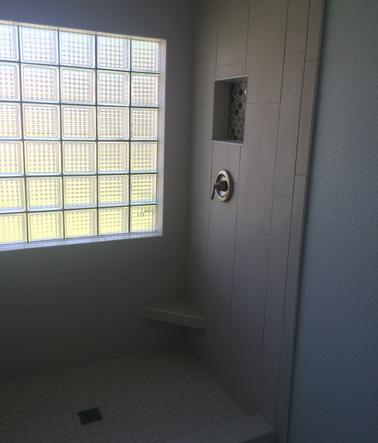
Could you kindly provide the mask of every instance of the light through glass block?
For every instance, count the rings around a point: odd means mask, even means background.
[[[90,176],[82,177],[64,177],[64,204],[65,208],[70,208],[91,207],[95,206],[97,201],[96,188],[96,177]]]
[[[95,139],[96,133],[95,107],[64,106],[62,106],[63,124],[62,134],[64,139]]]
[[[62,185],[60,177],[42,177],[40,178],[27,178],[27,185],[28,210],[32,211],[37,210],[45,210],[60,209],[62,206]]]
[[[103,140],[106,139],[112,140],[127,139],[129,135],[129,108],[124,108],[98,107],[98,138]]]
[[[151,232],[156,230],[156,206],[152,205],[147,205],[145,206],[132,206],[130,209],[130,232],[134,233]]]
[[[59,99],[59,79],[58,68],[49,66],[27,65],[22,65],[22,78],[23,100],[28,101],[57,102]]]
[[[95,100],[95,79],[94,70],[79,69],[71,68],[61,68],[61,98],[62,102],[85,104],[94,104]]]
[[[19,57],[18,43],[17,30],[17,26],[10,25],[0,24],[0,59],[16,61]]]
[[[21,139],[20,106],[19,104],[10,104],[0,103],[0,138],[7,139]]]
[[[29,237],[30,241],[37,241],[59,239],[63,238],[63,216],[62,212],[43,212],[41,213],[34,213],[28,214],[28,221]]]
[[[98,104],[105,105],[118,105],[129,106],[129,74],[125,73],[110,71],[98,71],[97,76],[97,96]]]
[[[37,142],[25,141],[25,156],[26,174],[31,175],[44,175],[59,174],[61,171],[61,165],[60,142],[42,142],[44,141]]]
[[[48,29],[28,27],[20,27],[21,60],[23,62],[50,64],[58,64],[57,43],[57,31]]]
[[[150,107],[158,107],[158,82],[159,78],[158,75],[146,74],[132,74],[131,93],[131,106]]]
[[[54,105],[23,104],[24,130],[24,137],[30,139],[57,139],[60,135],[60,129],[59,106]]]
[[[96,235],[97,228],[97,224],[96,209],[90,209],[88,210],[84,210],[66,211],[64,215],[65,217],[65,236],[68,238],[92,236]]]
[[[136,71],[155,72],[159,72],[159,43],[154,41],[132,40],[132,70]]]
[[[95,46],[95,35],[83,34],[75,32],[66,32],[60,31],[60,64],[64,65],[86,67],[90,68],[94,67],[95,54],[94,50]]]
[[[157,169],[157,142],[131,142],[131,172],[155,172]]]
[[[131,109],[131,138],[134,140],[157,140],[157,118],[158,114],[156,109]]]
[[[11,100],[17,101],[20,99],[19,76],[19,69],[17,64],[11,63],[0,63],[0,100]]]
[[[99,235],[121,234],[128,232],[128,208],[124,207],[118,207],[120,208],[115,208],[99,209]]]
[[[23,175],[23,163],[22,142],[15,141],[15,142],[7,141],[9,142],[0,142],[0,176]]]
[[[128,154],[129,147],[128,143],[124,142],[98,142],[98,173],[120,173],[128,171],[129,153]]]
[[[115,37],[97,36],[97,66],[100,68],[104,68],[129,71],[130,64],[129,60],[129,56],[130,40],[123,38]]]
[[[128,202],[128,176],[124,175],[115,175],[111,176],[98,176],[98,192],[99,206],[107,206],[126,205]]]
[[[0,179],[0,212],[20,212],[25,210],[25,194],[24,179],[20,178],[8,178],[4,179]]]
[[[7,214],[5,215],[0,215],[0,243],[4,244],[11,243],[26,242],[27,238],[26,233],[26,214]]]
[[[131,204],[140,203],[151,203],[156,201],[156,174],[144,174],[142,175],[132,175],[130,179],[131,181]]]
[[[96,147],[95,143],[87,142],[63,142],[63,152],[64,174],[94,174],[96,171]]]

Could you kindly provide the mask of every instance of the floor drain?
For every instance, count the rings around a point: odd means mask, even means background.
[[[97,407],[89,409],[78,412],[79,417],[82,425],[90,424],[91,423],[102,420],[102,416],[98,407]]]

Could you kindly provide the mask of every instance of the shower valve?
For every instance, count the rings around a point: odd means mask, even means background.
[[[233,190],[233,180],[231,174],[226,170],[220,170],[217,175],[212,190],[210,199],[214,199],[215,195],[223,202],[229,201],[232,196]]]

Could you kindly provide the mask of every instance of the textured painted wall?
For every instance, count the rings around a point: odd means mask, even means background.
[[[309,207],[305,246],[303,276],[300,304],[290,439],[290,443],[373,443],[378,441],[377,399],[378,395],[378,257],[378,106],[378,3],[374,0],[330,0],[327,4],[319,94],[314,143]]]
[[[181,331],[170,326],[141,319],[141,308],[145,302],[166,296],[183,294],[185,290],[187,203],[183,197],[187,184],[190,119],[192,51],[192,1],[158,0],[63,0],[19,0],[12,2],[0,0],[0,19],[64,26],[99,31],[167,38],[166,136],[165,141],[165,189],[164,236],[160,238],[117,241],[14,251],[0,253],[0,377],[11,377],[124,354],[138,349],[172,342],[181,338]]]

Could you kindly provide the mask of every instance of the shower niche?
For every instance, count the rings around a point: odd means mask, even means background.
[[[230,142],[242,144],[244,137],[244,128],[247,97],[248,81],[246,77],[237,78],[215,81],[214,86],[214,101],[213,124],[213,141],[219,141]]]

